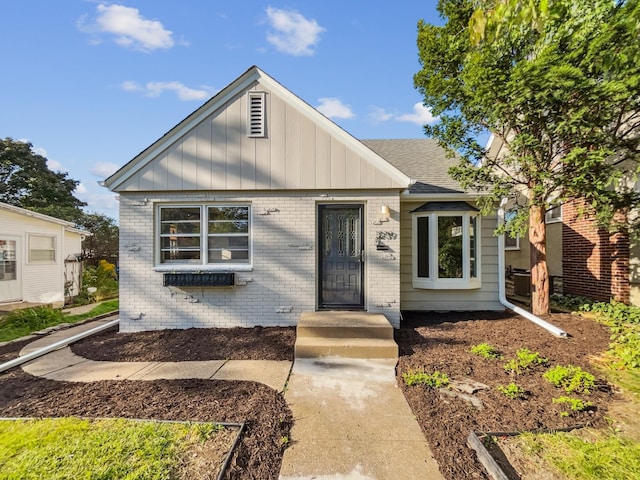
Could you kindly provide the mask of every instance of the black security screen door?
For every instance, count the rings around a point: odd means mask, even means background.
[[[363,284],[363,261],[362,257],[363,245],[362,205],[319,205],[319,243],[319,309],[362,309],[364,305]]]

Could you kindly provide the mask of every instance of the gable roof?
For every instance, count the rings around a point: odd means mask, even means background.
[[[416,181],[409,189],[409,194],[468,194],[473,193],[463,189],[448,173],[449,168],[458,164],[458,159],[447,155],[444,149],[440,147],[435,139],[386,139],[382,140],[362,140],[363,143],[401,171]]]
[[[67,231],[83,235],[91,235],[91,233],[80,228],[76,227],[74,223],[46,215],[26,209],[1,202],[0,203],[0,210],[7,211],[19,215],[26,216],[51,223],[57,224],[63,227]]]
[[[411,178],[284,87],[257,67],[253,66],[104,181],[104,185],[113,191],[200,190],[233,189],[240,190],[338,188],[389,188],[406,189],[412,182]],[[270,142],[273,136],[289,134],[300,154],[288,152],[291,148],[281,148],[268,159],[269,165],[257,164],[263,159],[255,152],[265,144],[255,143],[265,139],[246,139],[242,133],[245,123],[241,121],[247,110],[242,94],[257,89],[268,91],[272,101],[277,100],[283,105],[276,113],[272,107],[268,113],[287,123],[279,130],[296,129],[289,132],[271,131],[266,141]],[[227,132],[225,138],[214,139],[216,124],[229,108],[234,108],[225,126],[219,127],[219,132]],[[300,149],[307,148],[308,142],[300,139],[306,134],[316,142],[316,150],[305,156]],[[215,178],[207,183],[205,176],[226,175],[227,182]],[[199,140],[208,151],[203,155],[197,152]],[[313,166],[300,163],[313,154]],[[216,142],[227,142],[218,156]],[[250,154],[235,151],[239,143]],[[226,170],[214,171],[221,162]],[[289,116],[297,118],[299,122],[289,120]]]

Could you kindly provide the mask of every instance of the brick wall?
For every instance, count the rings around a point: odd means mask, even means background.
[[[625,303],[629,302],[630,289],[629,280],[629,237],[621,233],[610,233],[605,229],[599,228],[584,201],[574,201],[563,204],[563,283],[564,293],[589,297],[598,300],[607,301],[614,299]],[[584,215],[580,215],[580,211],[586,211]]]
[[[399,197],[397,192],[342,192],[317,192],[197,193],[121,193],[120,205],[120,329],[127,332],[170,328],[296,325],[301,312],[316,310],[317,302],[316,280],[317,276],[317,204],[332,202],[364,203],[365,259],[365,308],[370,312],[381,312],[397,327],[399,323]],[[183,202],[197,204],[227,201],[248,202],[252,208],[253,268],[249,271],[236,270],[236,286],[228,288],[187,288],[163,287],[163,273],[155,270],[155,250],[154,220],[158,203]],[[388,251],[375,251],[376,232],[381,229],[392,234],[385,242],[391,247]],[[391,219],[379,226],[374,225],[383,204],[390,205]]]

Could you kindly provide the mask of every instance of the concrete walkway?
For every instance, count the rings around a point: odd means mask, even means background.
[[[176,362],[120,362],[94,361],[75,355],[69,347],[64,347],[22,365],[23,370],[33,375],[59,381],[88,382],[103,380],[144,380],[196,378],[205,379],[257,381],[283,392],[290,372],[292,361],[220,360]],[[105,319],[62,330],[57,331],[25,346],[20,352],[21,356],[105,323],[112,319]]]
[[[443,479],[417,422],[396,382],[394,360],[370,360],[335,357],[323,357],[314,359],[296,359],[285,395],[288,404],[293,411],[294,423],[291,433],[291,445],[285,452],[279,480],[439,480]]]
[[[443,480],[428,445],[401,391],[396,385],[395,360],[369,360],[328,357],[296,360],[293,366],[287,361],[226,361],[156,362],[105,362],[88,360],[73,354],[69,347],[65,347],[24,364],[22,368],[30,374],[60,381],[87,382],[102,380],[143,380],[200,378],[204,379],[257,381],[283,392],[294,417],[289,446],[285,452],[279,480]],[[107,322],[110,318],[59,331],[37,340],[23,348],[21,356]]]

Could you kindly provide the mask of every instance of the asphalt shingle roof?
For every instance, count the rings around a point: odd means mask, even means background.
[[[432,194],[465,193],[458,183],[448,174],[449,167],[456,165],[459,160],[447,156],[445,151],[438,145],[436,140],[430,139],[387,139],[383,140],[361,140],[364,144],[406,175],[416,180],[415,184],[409,188],[411,194]]]

